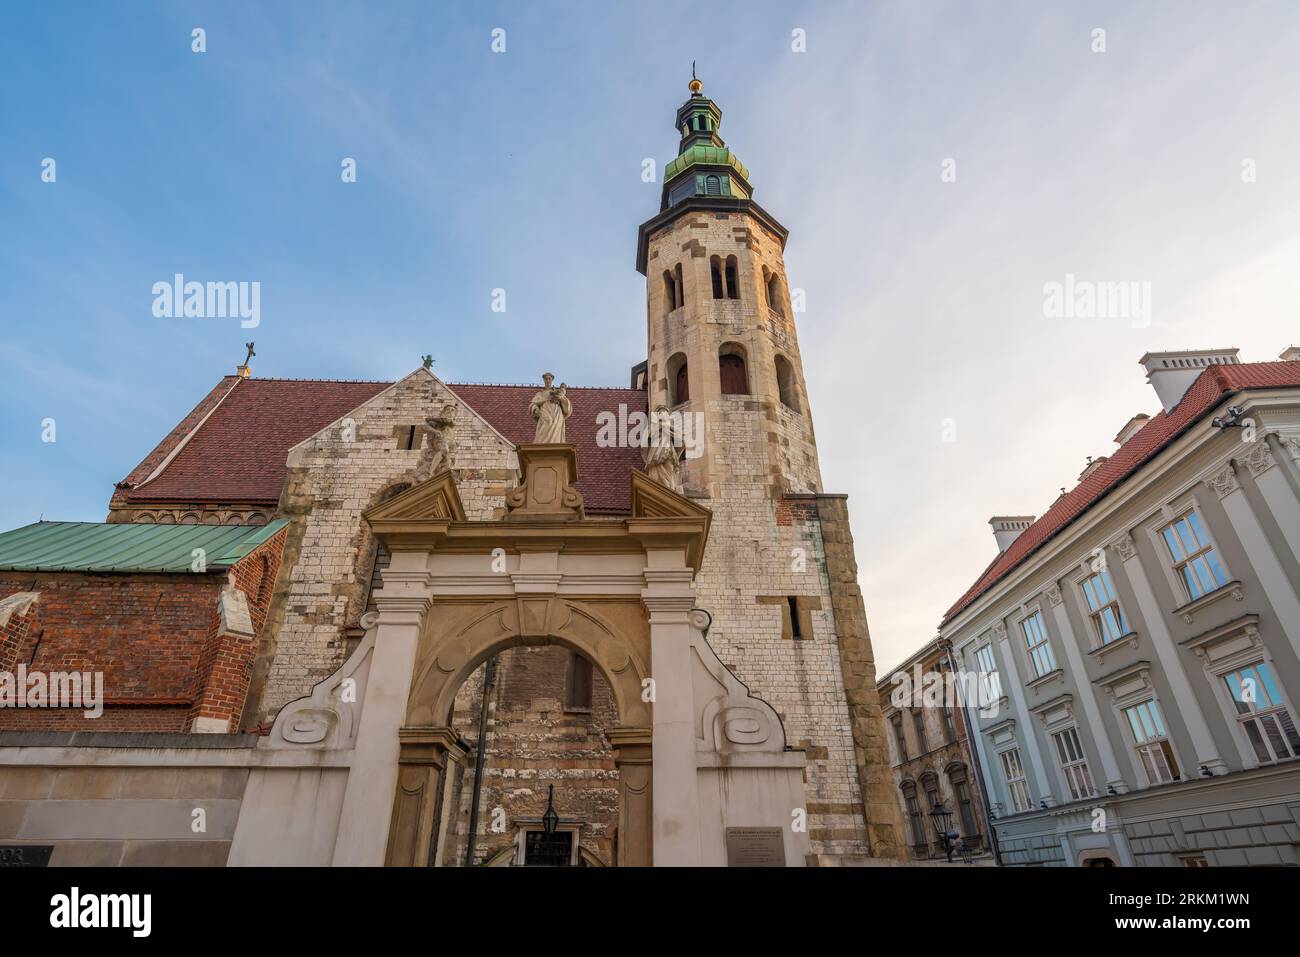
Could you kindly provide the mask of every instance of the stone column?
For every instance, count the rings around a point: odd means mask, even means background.
[[[464,760],[465,750],[454,731],[446,727],[404,728],[400,730],[400,755],[396,789],[393,801],[386,859],[388,866],[430,866],[435,862],[434,841],[438,822],[444,778],[450,760]]]
[[[993,625],[994,638],[1001,645],[1001,658],[1009,673],[1009,692],[1019,727],[1023,729],[1021,737],[1028,751],[1029,763],[1038,786],[1040,799],[1050,807],[1057,803],[1048,779],[1038,745],[1037,736],[1026,705],[1015,657],[1016,651],[1012,647],[1005,624],[1000,620]]]
[[[1281,531],[1294,557],[1300,562],[1300,499],[1286,472],[1288,466],[1294,472],[1300,469],[1300,440],[1270,433],[1260,439],[1243,460]]]
[[[1209,727],[1199,707],[1176,647],[1164,621],[1164,614],[1156,599],[1131,537],[1126,533],[1112,544],[1121,561],[1138,603],[1140,612],[1174,699],[1175,707],[1162,709],[1167,716],[1171,710],[1182,716],[1193,742],[1198,765],[1203,765],[1216,775],[1227,774],[1229,769],[1217,752]],[[1186,779],[1194,779],[1194,773],[1189,772]]]
[[[1121,773],[1088,678],[1079,643],[1072,628],[1059,587],[1054,583],[1044,594],[1052,610],[1053,618],[1063,643],[1069,667],[1074,676],[1082,709],[1094,743],[1099,753],[1107,786],[1112,787],[1119,793],[1126,793],[1128,786]]]
[[[702,859],[699,824],[698,780],[691,655],[691,628],[689,613],[694,604],[691,570],[685,566],[683,549],[647,549],[646,586],[641,597],[650,617],[651,647],[651,673],[654,687],[652,753],[653,862],[659,866],[699,866]]]
[[[649,728],[616,727],[608,731],[606,735],[615,751],[615,761],[618,768],[620,797],[617,843],[617,866],[643,867],[653,865],[653,795],[652,734]]]
[[[1278,616],[1281,626],[1298,658],[1300,658],[1300,605],[1295,586],[1286,573],[1240,485],[1233,464],[1229,462],[1206,479],[1216,492],[1259,582],[1262,591]],[[1261,438],[1243,460],[1291,543],[1293,537],[1300,537],[1300,529],[1287,526],[1296,520],[1295,500],[1265,440]]]
[[[374,594],[379,614],[374,650],[341,815],[333,863],[337,866],[378,866],[384,863],[388,844],[390,819],[398,786],[400,746],[399,730],[404,723],[420,634],[430,601],[426,554],[395,551],[390,567],[383,574],[383,588]]]
[[[908,854],[903,818],[892,774],[885,726],[876,685],[876,673],[857,567],[845,496],[819,495],[815,501],[822,536],[841,673],[855,753],[855,760],[871,856],[905,860]]]

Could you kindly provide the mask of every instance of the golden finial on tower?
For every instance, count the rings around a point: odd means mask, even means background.
[[[702,83],[696,76],[696,65],[694,59],[692,62],[692,78],[688,85],[690,92],[694,95],[698,95],[702,90]]]

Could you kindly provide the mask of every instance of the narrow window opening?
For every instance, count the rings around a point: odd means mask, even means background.
[[[787,599],[791,621],[791,632],[793,640],[800,640],[804,638],[799,613],[797,598],[789,595]]]
[[[729,256],[726,262],[726,268],[725,272],[727,291],[727,298],[735,300],[740,298],[739,294],[738,279],[738,264],[735,256]]]

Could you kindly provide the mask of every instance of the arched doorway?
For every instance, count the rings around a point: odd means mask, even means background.
[[[619,724],[617,706],[607,680],[587,657],[557,645],[513,647],[489,659],[472,674],[456,695],[451,727],[467,745],[466,762],[450,765],[444,791],[450,809],[437,817],[444,832],[436,837],[436,863],[454,865],[525,866],[609,866],[617,860],[619,774],[614,751],[604,731]],[[554,827],[546,829],[547,814],[554,814]]]
[[[617,775],[618,805],[609,842],[610,864],[651,864],[650,705],[642,699],[643,681],[648,677],[649,631],[643,610],[633,603],[610,602],[599,606],[552,596],[494,601],[459,601],[440,604],[427,615],[419,646],[404,726],[400,730],[399,773],[387,854],[389,864],[412,866],[463,863],[464,848],[457,839],[453,810],[465,803],[464,782],[474,780],[464,772],[475,759],[455,725],[457,696],[488,659],[540,649],[561,649],[561,656],[575,654],[592,663],[593,692],[597,675],[607,691],[616,723],[601,729]],[[514,822],[503,803],[507,830],[499,833],[527,838],[539,795],[516,795],[522,811]],[[483,860],[482,849],[490,850],[489,859],[502,849],[476,848],[475,860]],[[573,833],[574,849],[581,848],[581,833]]]

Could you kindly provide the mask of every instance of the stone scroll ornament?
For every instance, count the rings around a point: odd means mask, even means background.
[[[680,448],[672,427],[671,415],[664,405],[656,409],[652,420],[645,432],[642,445],[642,456],[646,474],[654,481],[676,492],[682,492],[680,476]]]
[[[565,420],[572,414],[572,405],[566,394],[566,386],[563,382],[557,387],[553,386],[554,375],[548,372],[543,375],[544,387],[535,394],[531,402],[531,413],[536,423],[536,429],[534,443],[539,444],[560,444],[565,442]]]

